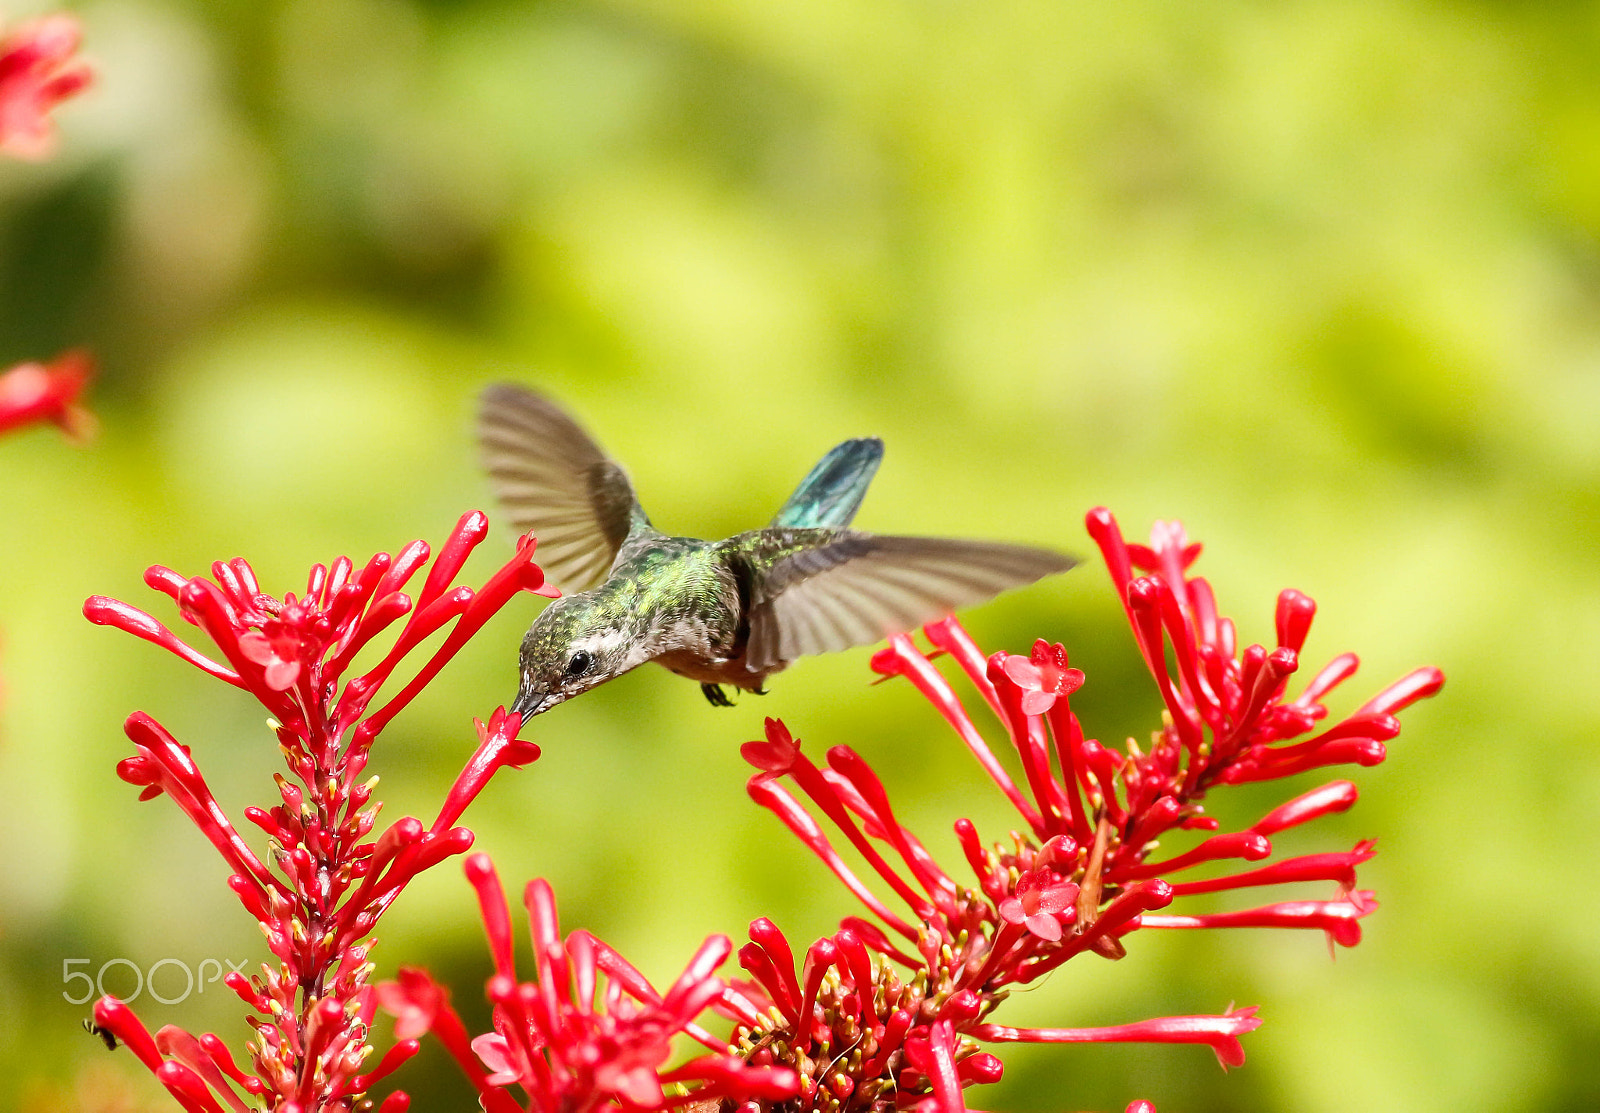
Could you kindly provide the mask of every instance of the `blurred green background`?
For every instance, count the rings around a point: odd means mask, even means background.
[[[1592,4],[1062,4],[950,0],[765,3],[352,0],[109,0],[79,7],[99,86],[59,111],[61,153],[49,163],[0,165],[0,365],[92,347],[101,436],[79,449],[46,427],[0,439],[0,1108],[171,1108],[148,1075],[81,1032],[63,961],[261,960],[258,931],[225,890],[220,862],[176,810],[117,781],[124,715],[143,708],[190,745],[229,809],[269,802],[277,755],[254,704],[146,644],[81,620],[83,597],[109,593],[173,618],[139,577],[155,562],[195,575],[217,558],[247,555],[268,592],[300,591],[311,563],[440,539],[463,510],[487,504],[470,429],[475,391],[497,377],[532,382],[564,400],[624,463],[658,525],[707,537],[761,524],[825,448],[848,435],[881,434],[889,454],[858,522],[867,529],[1005,538],[1092,554],[1081,515],[1108,504],[1132,537],[1173,516],[1208,546],[1201,567],[1248,640],[1269,639],[1275,593],[1294,585],[1321,603],[1307,664],[1355,648],[1364,670],[1332,703],[1337,715],[1416,664],[1440,664],[1451,679],[1441,698],[1415,708],[1354,812],[1281,844],[1296,851],[1380,839],[1362,878],[1382,899],[1362,945],[1330,962],[1321,937],[1287,932],[1142,933],[1120,964],[1081,958],[999,1014],[1009,1024],[1092,1025],[1259,1004],[1246,1067],[1225,1075],[1202,1048],[1079,1047],[1009,1051],[1005,1082],[970,1098],[1001,1111],[1118,1109],[1140,1095],[1177,1110],[1557,1110],[1599,1106],[1600,812],[1600,8]],[[569,928],[587,926],[665,983],[704,936],[768,914],[803,944],[855,909],[823,870],[744,795],[737,745],[780,714],[814,751],[848,742],[884,771],[901,814],[959,871],[950,822],[965,814],[998,839],[1013,821],[952,734],[903,684],[869,687],[866,649],[803,662],[730,712],[710,709],[691,684],[647,667],[535,722],[543,760],[497,780],[467,818],[509,885],[549,877]],[[1111,743],[1153,729],[1159,712],[1097,560],[969,614],[969,626],[988,650],[1061,639],[1090,679],[1075,701],[1090,732]],[[514,645],[538,603],[512,605],[385,735],[373,758],[393,817],[430,816],[474,743],[471,722],[513,694]],[[381,925],[378,967],[423,962],[449,981],[480,1031],[487,959],[469,888],[452,864],[418,882]],[[144,1019],[245,1039],[239,1004],[215,985],[179,1005],[135,1002]],[[427,1058],[399,1076],[424,1110],[473,1104],[453,1071]],[[1245,825],[1310,779],[1211,801],[1226,826]],[[479,579],[510,552],[507,529],[468,568]]]

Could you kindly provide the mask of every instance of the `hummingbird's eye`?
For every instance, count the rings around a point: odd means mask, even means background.
[[[580,649],[572,655],[567,664],[565,672],[568,677],[577,677],[586,672],[592,664],[593,659],[590,653]]]

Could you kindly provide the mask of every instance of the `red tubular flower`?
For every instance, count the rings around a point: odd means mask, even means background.
[[[1176,524],[1157,524],[1150,546],[1127,545],[1108,512],[1096,510],[1087,519],[1167,710],[1148,748],[1111,749],[1085,736],[1069,700],[1084,679],[1061,646],[1038,640],[1029,657],[983,654],[953,618],[923,628],[931,643],[954,660],[1002,723],[1023,777],[1014,779],[975,726],[951,685],[906,636],[895,636],[872,661],[876,672],[907,677],[943,716],[1016,809],[1026,834],[987,848],[967,819],[955,824],[976,888],[955,881],[896,818],[877,775],[846,746],[829,750],[827,770],[813,764],[781,721],[767,720],[766,741],[745,744],[744,755],[758,770],[747,789],[831,869],[888,933],[858,918],[808,950],[797,978],[791,947],[768,921],[756,921],[739,960],[753,981],[735,987],[741,1007],[734,1038],[747,1062],[793,1065],[801,1074],[801,1108],[864,1108],[891,1097],[897,1106],[960,1113],[962,1087],[998,1077],[1000,1064],[979,1040],[1206,1042],[1226,1067],[1244,1061],[1238,1037],[1258,1026],[1253,1007],[1215,1017],[1166,1017],[1105,1029],[1013,1029],[985,1021],[1012,985],[1028,984],[1085,950],[1119,959],[1127,935],[1141,927],[1314,926],[1345,947],[1360,941],[1360,919],[1377,907],[1371,893],[1356,889],[1356,867],[1374,853],[1370,841],[1344,853],[1311,854],[1177,884],[1165,878],[1205,863],[1270,859],[1272,834],[1353,805],[1355,786],[1341,780],[1296,796],[1244,830],[1220,833],[1199,803],[1215,785],[1272,779],[1334,763],[1373,764],[1400,729],[1395,714],[1443,684],[1438,669],[1418,669],[1333,726],[1311,734],[1327,713],[1320,700],[1356,670],[1354,654],[1337,657],[1294,698],[1286,694],[1315,612],[1311,599],[1291,590],[1278,597],[1276,647],[1236,648],[1233,623],[1219,614],[1207,583],[1187,573],[1200,551]],[[1166,916],[1157,912],[1180,897],[1309,881],[1335,882],[1337,899],[1281,902],[1239,911]],[[911,915],[904,918],[850,869],[800,795],[838,830]],[[1208,834],[1188,850],[1156,861],[1157,841],[1184,830]],[[893,934],[904,938],[915,955],[889,944]]]
[[[1041,639],[1035,643],[1030,659],[1014,656],[1006,657],[1002,666],[1008,678],[1024,691],[1020,705],[1024,713],[1030,715],[1042,714],[1053,705],[1058,695],[1069,695],[1084,684],[1084,675],[1080,670],[1068,668],[1066,651],[1059,643],[1052,645]]]
[[[71,15],[57,14],[23,24],[0,39],[0,150],[19,158],[35,160],[49,156],[54,144],[54,133],[48,114],[57,104],[87,88],[93,77],[88,65],[72,59],[80,40],[79,22]]]
[[[471,1048],[488,1072],[464,1063],[486,1109],[581,1113],[616,1105],[625,1110],[664,1110],[707,1102],[779,1102],[793,1097],[799,1083],[793,1070],[749,1063],[726,1053],[726,1046],[708,1036],[694,1021],[710,1006],[728,1010],[723,982],[713,974],[732,947],[725,936],[709,937],[681,976],[663,996],[614,950],[581,930],[561,939],[553,892],[543,879],[529,883],[525,893],[537,973],[537,981],[517,983],[512,965],[509,907],[489,857],[476,853],[466,860],[466,873],[478,894],[496,972],[488,981],[488,997],[494,1005],[494,1031],[471,1040]],[[379,997],[412,1035],[425,1023],[438,1032],[440,1017],[455,1018],[412,972],[408,986],[380,985]],[[670,1054],[670,1041],[685,1033],[714,1051],[666,1072],[661,1069]],[[505,1089],[515,1083],[528,1098],[519,1105]]]
[[[1246,1008],[1221,1015],[1170,1017],[1111,1027],[1076,1029],[1021,1029],[992,1025],[979,1026],[975,1034],[987,1040],[1063,1043],[1072,1042],[1116,1042],[1203,1043],[1210,1046],[1224,1069],[1241,1065],[1245,1058],[1238,1036],[1255,1030],[1262,1022],[1255,1017],[1256,1008]]]
[[[1053,871],[1046,868],[1027,871],[1019,877],[1014,895],[1001,901],[997,911],[1007,923],[1025,925],[1029,931],[1048,942],[1059,941],[1064,924],[1057,914],[1072,912],[1080,887],[1071,881],[1064,881]],[[1070,915],[1065,922],[1071,923]]]
[[[418,873],[470,848],[472,832],[452,825],[498,769],[524,765],[538,757],[538,746],[516,738],[522,717],[499,710],[478,727],[480,745],[451,790],[432,828],[406,816],[376,835],[375,779],[361,780],[372,746],[384,727],[491,616],[520,590],[544,591],[531,537],[520,542],[515,556],[479,590],[449,585],[488,528],[482,513],[463,515],[413,599],[404,589],[429,563],[429,546],[417,541],[394,557],[379,553],[359,569],[346,557],[312,569],[304,596],[262,594],[248,562],[214,563],[211,578],[188,579],[159,566],[146,571],[146,582],[175,601],[183,618],[209,635],[220,661],[194,650],[149,614],[99,595],[85,602],[85,617],[149,640],[203,671],[250,693],[266,708],[289,775],[276,777],[279,804],[245,810],[245,817],[270,837],[269,855],[259,858],[212,794],[190,752],[142,711],[129,717],[125,730],[139,752],[118,764],[119,776],[142,789],[141,800],[164,794],[180,807],[225,858],[234,894],[261,926],[276,962],[254,978],[232,973],[225,982],[253,1010],[252,1075],[240,1070],[220,1041],[168,1027],[151,1041],[123,1007],[104,1003],[105,1026],[127,1042],[187,1109],[245,1109],[239,1090],[272,1108],[347,1113],[365,1100],[365,1090],[414,1054],[417,1030],[435,1030],[457,1054],[470,1059],[464,1032],[445,999],[436,1000],[424,1025],[416,979],[409,980],[414,1010],[397,1046],[372,1067],[368,1032],[378,1001],[370,983],[369,936],[379,917]],[[366,672],[347,678],[355,653],[394,626],[393,645]],[[406,654],[439,633],[443,639],[408,678],[394,679]],[[369,710],[392,679],[396,689],[376,711]],[[384,1104],[393,1113],[408,1102],[404,1095]]]
[[[521,714],[500,708],[492,716],[488,726],[475,718],[474,724],[480,738],[480,745],[451,789],[439,816],[430,830],[439,835],[448,829],[500,768],[519,768],[539,758],[540,752],[538,745],[515,738],[521,724]]]
[[[94,431],[94,418],[78,401],[93,373],[93,362],[86,352],[74,350],[64,353],[48,364],[35,362],[19,364],[0,375],[0,434],[35,422],[48,421],[57,424],[74,440],[86,440]]]

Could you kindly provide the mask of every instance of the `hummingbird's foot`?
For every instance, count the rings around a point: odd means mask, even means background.
[[[765,696],[770,692],[763,687],[759,686],[752,689],[746,689],[753,694]]]
[[[711,683],[701,683],[703,693],[710,704],[716,707],[733,707],[733,703],[727,696],[720,685]]]

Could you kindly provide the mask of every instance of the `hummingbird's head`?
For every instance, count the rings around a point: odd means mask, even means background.
[[[519,691],[510,709],[521,712],[525,720],[638,665],[644,658],[637,654],[638,639],[614,613],[608,614],[587,592],[556,599],[534,621],[521,643]]]

